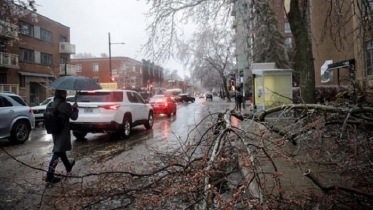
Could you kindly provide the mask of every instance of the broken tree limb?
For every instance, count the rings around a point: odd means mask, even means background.
[[[373,194],[368,193],[355,189],[342,186],[338,185],[327,186],[324,184],[313,175],[310,169],[308,169],[303,175],[307,177],[315,184],[325,193],[329,193],[330,191],[337,190],[341,190],[346,192],[355,194],[363,196],[371,199],[373,198]]]

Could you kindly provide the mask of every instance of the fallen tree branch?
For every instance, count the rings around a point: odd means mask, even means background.
[[[325,193],[329,193],[330,191],[337,190],[341,190],[346,192],[355,194],[363,196],[371,199],[373,198],[373,194],[368,193],[355,189],[342,186],[338,185],[326,186],[313,175],[310,169],[308,169],[303,175],[307,177],[315,184]]]

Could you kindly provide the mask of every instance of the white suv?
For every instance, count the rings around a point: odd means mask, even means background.
[[[122,137],[127,138],[130,136],[131,128],[138,125],[144,125],[148,129],[152,128],[154,119],[153,108],[148,104],[146,104],[144,100],[137,92],[129,90],[97,90],[93,91],[82,91],[77,93],[77,100],[79,108],[79,116],[77,120],[70,122],[70,128],[73,132],[73,134],[76,138],[81,139],[85,137],[88,132],[95,133],[107,133],[114,134],[115,137]]]

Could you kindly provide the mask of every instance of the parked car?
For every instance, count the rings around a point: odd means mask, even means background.
[[[177,106],[174,100],[171,99],[171,97],[162,95],[156,95],[151,98],[150,102],[149,102],[153,109],[156,115],[157,114],[167,114],[168,117],[171,117],[171,113],[172,114],[176,115],[177,110]]]
[[[39,123],[44,121],[44,119],[43,115],[45,111],[48,104],[52,102],[54,97],[49,97],[46,99],[41,103],[37,106],[34,106],[32,107],[35,118],[35,125],[38,125]],[[75,101],[75,97],[74,95],[70,95],[66,97],[67,102],[70,102],[72,105]]]
[[[70,128],[73,132],[73,135],[78,139],[84,138],[88,132],[93,133],[109,133],[113,137],[117,138],[118,137],[129,138],[131,132],[131,128],[140,125],[144,125],[146,129],[152,129],[154,118],[154,111],[150,104],[146,104],[144,100],[137,92],[130,90],[97,90],[95,91],[82,91],[77,93],[77,100],[79,108],[79,115],[78,119],[74,121],[70,121]]]
[[[176,102],[181,102],[185,103],[184,102],[188,103],[190,102],[194,103],[195,99],[194,97],[189,96],[186,94],[179,94],[175,99]]]
[[[32,108],[28,106],[22,98],[18,95],[13,93],[7,92],[1,92],[0,95],[0,138],[8,138],[11,142],[18,143],[23,143],[28,140],[30,132],[35,126],[35,120]]]
[[[205,95],[206,99],[207,102],[207,99],[210,99],[211,102],[213,99],[213,95],[210,93],[206,93]]]
[[[204,98],[204,94],[200,93],[202,94],[199,94],[199,98]]]

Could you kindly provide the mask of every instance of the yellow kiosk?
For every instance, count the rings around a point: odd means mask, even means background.
[[[254,79],[254,99],[253,104],[257,111],[267,110],[266,109],[284,104],[291,104],[293,96],[292,95],[292,69],[278,69],[274,63],[252,63],[252,71]]]

